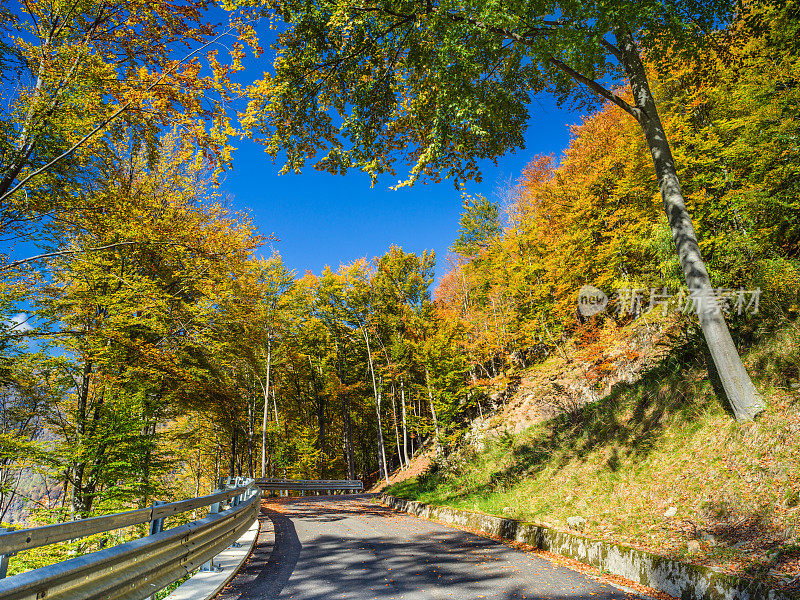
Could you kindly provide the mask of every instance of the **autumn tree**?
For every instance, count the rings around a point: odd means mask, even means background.
[[[361,260],[350,265],[343,273],[343,293],[341,305],[346,324],[360,332],[365,344],[367,362],[375,404],[377,445],[379,467],[388,485],[389,477],[383,429],[381,408],[383,393],[382,377],[376,375],[376,354],[378,350],[375,345],[378,340],[375,320],[378,314],[374,306],[375,298],[373,286],[373,273],[371,265],[367,261]]]
[[[98,494],[122,494],[146,502],[153,489],[153,471],[158,463],[157,428],[172,412],[185,383],[201,376],[193,356],[213,339],[211,335],[221,307],[233,294],[232,282],[241,274],[243,265],[259,242],[245,221],[231,215],[206,192],[207,168],[188,159],[194,154],[193,145],[177,135],[167,135],[161,139],[162,158],[150,167],[144,150],[118,162],[107,157],[108,176],[94,191],[94,210],[83,220],[61,227],[70,249],[52,262],[47,281],[35,298],[40,319],[72,363],[73,386],[49,426],[64,440],[60,451],[69,474],[75,516],[89,515]]]
[[[101,175],[103,166],[97,162],[126,129],[136,142],[147,147],[150,161],[154,160],[160,135],[168,127],[180,127],[202,152],[197,158],[209,164],[223,165],[231,158],[227,138],[231,131],[226,105],[231,96],[230,73],[238,69],[247,27],[233,28],[212,18],[205,0],[153,2],[147,0],[125,2],[36,0],[14,3],[2,19],[3,45],[0,49],[0,78],[4,80],[0,118],[0,233],[8,244],[19,234],[32,235],[41,219],[83,208],[82,187]],[[228,56],[221,56],[216,41],[233,37]]]
[[[389,383],[393,422],[397,452],[401,465],[409,463],[410,427],[406,397],[411,395],[414,379],[412,363],[409,323],[413,316],[430,304],[430,291],[435,263],[435,253],[426,251],[420,256],[393,245],[386,254],[375,259],[375,275],[372,281],[377,327],[381,334],[378,338],[385,361],[385,375]]]
[[[227,349],[244,359],[246,364],[259,388],[263,403],[261,407],[261,477],[266,477],[268,453],[268,424],[271,419],[271,411],[270,398],[272,370],[276,348],[280,342],[286,314],[286,305],[289,300],[288,293],[294,283],[294,273],[287,268],[278,252],[269,258],[253,262],[251,272],[238,283],[236,301],[226,308],[229,317],[227,331],[222,335],[229,337],[235,344]]]
[[[465,256],[475,256],[489,245],[493,239],[501,235],[500,214],[498,204],[482,196],[476,198],[465,197],[463,201],[463,210],[459,221],[460,225],[457,236],[451,247],[452,251]]]
[[[406,185],[423,178],[449,177],[457,181],[479,177],[479,162],[521,147],[532,94],[548,90],[561,101],[572,99],[581,105],[604,100],[620,107],[638,123],[649,148],[668,221],[685,279],[695,301],[700,323],[727,396],[739,420],[752,419],[764,406],[743,366],[720,309],[680,187],[674,159],[651,89],[642,53],[658,58],[666,48],[677,48],[702,60],[717,27],[730,18],[735,4],[726,2],[674,4],[657,0],[633,3],[615,1],[522,3],[499,6],[489,1],[465,5],[443,1],[435,3],[284,2],[262,6],[281,15],[289,26],[278,38],[275,71],[253,86],[245,123],[273,156],[286,152],[286,168],[301,169],[309,156],[316,156],[316,167],[337,173],[356,167],[376,177],[394,173],[397,161],[413,163]],[[628,85],[628,94],[614,86]]]

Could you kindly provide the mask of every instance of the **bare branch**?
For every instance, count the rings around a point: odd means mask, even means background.
[[[70,155],[134,104],[133,98],[115,111],[83,137],[75,143],[67,150],[40,168],[29,174],[16,185],[0,197],[0,203],[4,201],[33,178],[46,171],[54,165]],[[233,25],[214,38],[205,43],[179,60],[169,69],[163,72],[155,81],[145,88],[144,92],[148,92],[158,85],[181,65],[210,45],[215,44],[218,40],[227,35],[233,30]]]
[[[123,246],[138,244],[142,242],[136,242],[131,241],[127,242],[123,242],[92,248],[76,250],[65,250],[41,254],[11,262],[5,265],[0,266],[0,272],[12,269],[25,264],[58,257],[79,254],[85,252],[105,250]]]
[[[567,65],[562,61],[549,54],[548,61],[575,81],[584,85],[600,96],[612,102],[627,112],[632,116],[639,121],[641,117],[641,110],[632,106],[620,97],[604,87],[594,80],[585,76]]]
[[[64,250],[41,254],[11,262],[5,265],[0,265],[0,272],[6,271],[28,263],[40,261],[55,258],[111,249],[134,245],[141,245],[145,242],[137,241],[127,241],[95,247],[72,250]],[[209,258],[218,258],[229,255],[227,252],[222,252],[210,253],[194,247],[185,244],[175,243],[162,243],[158,246],[165,246],[182,248],[203,253]]]

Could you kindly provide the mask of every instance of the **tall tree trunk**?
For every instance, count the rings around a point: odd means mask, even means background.
[[[63,473],[62,486],[61,509],[63,513],[64,513],[67,505],[68,496],[70,481],[70,475],[71,467],[67,466]],[[59,518],[59,522],[66,518],[66,514],[62,514]],[[0,521],[3,521],[4,514],[0,516]]]
[[[194,496],[195,498],[199,497],[200,493],[201,480],[202,474],[202,453],[200,449],[198,449],[197,454],[196,480],[195,487],[195,492]]]
[[[254,421],[255,403],[254,394],[248,394],[248,476],[252,478],[254,477]]]
[[[0,472],[0,502],[0,524],[4,521],[7,514],[10,510],[15,497],[20,486],[23,470],[18,470],[15,477],[10,468],[4,467]],[[65,478],[64,482],[62,496],[62,510],[64,507],[64,501],[66,497],[67,487],[68,482]]]
[[[141,435],[143,439],[144,449],[142,460],[142,472],[140,478],[140,487],[142,495],[140,502],[140,507],[145,508],[148,504],[150,499],[149,494],[150,491],[153,443],[156,427],[155,420],[152,422],[146,421],[141,431]]]
[[[214,474],[213,485],[216,486],[220,479],[221,475],[221,467],[220,448],[219,435],[215,430],[215,442],[214,469]]]
[[[401,394],[401,408],[402,424],[403,446],[403,456],[407,467],[410,463],[408,448],[408,434],[406,410],[405,400],[404,383],[402,378],[400,382]]]
[[[232,425],[231,442],[231,450],[229,466],[229,477],[236,477],[235,469],[236,465],[237,435],[237,429],[235,423]]]
[[[325,479],[326,464],[325,445],[326,432],[325,409],[325,405],[324,398],[320,391],[316,376],[315,370],[310,353],[308,356],[312,388],[314,393],[316,413],[318,428],[318,447],[320,451],[320,462],[319,471],[321,479]]]
[[[382,390],[382,383],[380,383],[377,392],[376,403],[377,425],[378,458],[379,460],[379,469],[382,469],[383,475],[388,486],[389,483],[389,478],[382,425],[381,412]]]
[[[341,407],[344,426],[344,449],[347,468],[348,479],[355,480],[355,469],[352,430],[352,425],[349,406],[349,399],[346,393],[342,394]]]
[[[377,431],[379,458],[379,471],[382,466],[384,478],[388,486],[389,478],[384,448],[380,409],[380,393],[379,388],[376,384],[376,380],[368,335],[366,328],[362,326],[362,332],[365,339],[367,350],[369,367],[372,380],[374,395],[376,403],[377,427]]]
[[[343,426],[345,460],[347,467],[347,475],[349,480],[354,480],[356,476],[355,469],[354,450],[354,446],[352,434],[352,427],[349,398],[348,394],[345,392],[341,394],[341,409],[344,427]],[[334,334],[334,342],[336,357],[336,371],[339,385],[344,387],[341,360],[338,339]]]
[[[151,480],[151,471],[153,459],[153,452],[155,445],[155,438],[159,404],[160,404],[165,387],[164,381],[162,381],[158,392],[154,393],[152,396],[148,393],[145,394],[141,409],[141,420],[143,424],[141,431],[141,436],[144,449],[142,463],[142,472],[140,478],[140,483],[142,494],[141,503],[141,507],[146,507],[150,500],[149,496]]]
[[[500,369],[503,370],[504,366],[504,340],[501,336],[501,327],[498,321],[497,315],[498,311],[496,305],[495,299],[491,296],[492,312],[495,325],[496,334],[495,335],[497,346],[497,353],[503,352],[501,355],[501,359]],[[494,367],[494,357],[492,363]]]
[[[318,445],[320,452],[320,463],[319,472],[322,479],[326,479],[327,456],[325,452],[326,438],[327,430],[326,432],[325,410],[324,401],[322,396],[317,393],[317,401],[316,406],[317,410],[318,434]]]
[[[416,401],[412,400],[411,403],[413,411],[414,421],[416,427],[412,429],[412,457],[415,450],[419,449],[424,443],[420,430],[421,412],[421,395],[418,395]]]
[[[434,441],[436,454],[442,454],[442,449],[440,439],[437,415],[435,410],[433,393],[430,381],[429,371],[426,365],[425,370],[425,375],[430,407],[434,428]]]
[[[393,381],[391,388],[391,395],[393,419],[393,427],[396,439],[397,453],[401,468],[405,468],[406,464],[403,459],[403,455],[401,449],[399,430],[400,426],[396,406],[396,387]]]
[[[84,476],[86,465],[83,450],[77,453],[78,458],[72,464],[72,503],[71,510],[73,519],[82,519],[87,517],[91,508],[91,498],[86,495],[84,488]],[[77,448],[81,448],[86,434],[90,381],[93,366],[91,361],[86,361],[83,367],[80,384],[78,390],[75,430],[75,444]]]
[[[276,396],[276,386],[273,386],[272,393],[274,411],[274,415],[276,426],[279,427],[279,416],[277,403]]]
[[[3,165],[4,171],[0,176],[0,196],[5,204],[5,197],[18,175],[29,161],[36,145],[35,120],[37,116],[36,101],[42,94],[47,75],[46,70],[49,61],[41,60],[38,67],[36,83],[33,88],[34,93],[29,104],[23,127],[14,145],[14,149]],[[43,42],[44,47],[50,46],[51,40],[49,34]],[[41,49],[46,52],[45,48]]]
[[[267,449],[267,427],[269,415],[269,387],[270,379],[271,357],[271,335],[268,334],[267,370],[265,383],[262,385],[262,389],[264,397],[264,407],[262,425],[262,445],[261,468],[261,476],[263,479],[266,475]],[[276,422],[277,424],[277,415]]]
[[[622,62],[629,80],[639,121],[650,149],[661,193],[663,204],[679,259],[688,288],[695,303],[701,328],[726,395],[737,420],[742,421],[751,420],[766,407],[746,371],[733,341],[721,310],[716,300],[715,292],[701,254],[694,228],[684,200],[669,143],[658,113],[639,51],[631,34],[626,28],[617,28],[615,32],[621,52]]]

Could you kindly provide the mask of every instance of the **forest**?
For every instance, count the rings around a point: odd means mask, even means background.
[[[299,276],[271,247],[281,247],[219,193],[220,176],[235,166],[234,139],[241,135],[257,138],[295,170],[317,149],[311,137],[329,140],[329,123],[283,121],[282,110],[306,111],[277,75],[249,85],[240,78],[245,57],[261,52],[252,14],[232,6],[227,28],[211,27],[205,2],[62,2],[37,0],[4,8],[0,60],[4,80],[0,169],[0,522],[28,526],[86,517],[209,492],[220,476],[357,479],[373,486],[426,450],[444,458],[465,443],[474,420],[499,409],[498,391],[519,385],[524,374],[552,356],[569,354],[599,396],[637,322],[659,329],[663,348],[686,348],[713,367],[696,314],[684,306],[690,295],[662,202],[657,174],[642,128],[619,103],[634,102],[626,86],[587,110],[563,155],[533,156],[516,184],[492,197],[466,195],[463,181],[475,175],[468,160],[458,171],[447,154],[425,164],[420,149],[409,181],[451,175],[464,202],[460,228],[447,256],[412,253],[393,245],[382,255]],[[712,32],[700,59],[675,43],[642,56],[702,253],[738,353],[771,336],[791,334],[771,384],[798,393],[800,277],[800,3],[745,1],[728,23]],[[327,154],[321,165],[332,173],[360,167],[375,176],[392,171],[391,163],[363,155],[370,115],[349,122],[355,146]],[[587,317],[578,310],[578,291],[589,284],[610,297],[607,310]],[[755,364],[745,363],[764,404],[753,413],[771,409],[771,394]],[[392,135],[416,136],[411,107]],[[396,139],[370,139],[381,151],[394,152]],[[250,104],[236,119],[229,108],[244,97]],[[447,265],[446,275],[434,286],[435,260]],[[275,60],[278,74],[292,66],[288,53]],[[223,34],[236,40],[220,53],[214,43]],[[259,102],[268,94],[281,100],[265,109]],[[337,107],[335,96],[318,102]]]

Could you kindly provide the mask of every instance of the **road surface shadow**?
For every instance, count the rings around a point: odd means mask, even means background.
[[[594,581],[584,575],[486,538],[412,517],[372,503],[367,495],[348,498],[299,498],[265,506],[266,525],[275,528],[274,548],[262,533],[252,558],[217,600],[233,600],[291,598],[298,600],[346,599],[357,600],[424,600],[490,598],[505,600],[528,598],[547,600],[618,600],[636,597],[611,586]]]
[[[248,600],[277,598],[289,580],[298,560],[302,547],[290,517],[263,506],[259,515],[260,525],[259,537],[253,550],[245,563],[233,579],[214,599],[218,600]]]

